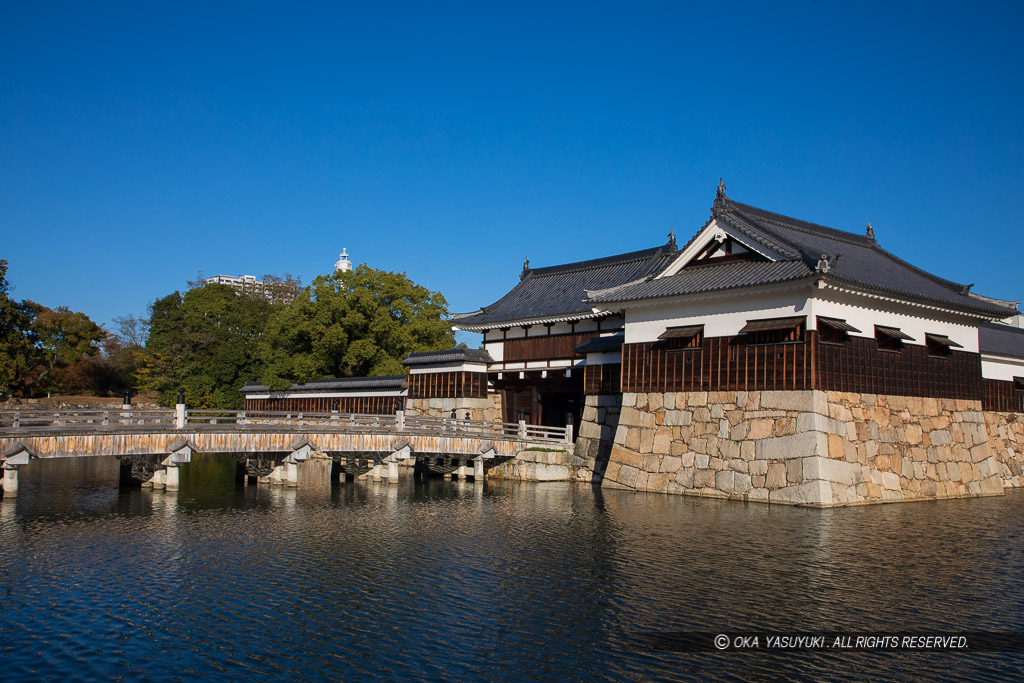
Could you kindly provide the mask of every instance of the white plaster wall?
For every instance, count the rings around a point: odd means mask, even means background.
[[[703,324],[705,337],[735,336],[748,320],[803,315],[808,316],[808,329],[816,329],[817,315],[844,319],[862,332],[850,335],[874,338],[875,324],[899,328],[915,339],[907,344],[925,345],[925,333],[944,335],[963,346],[964,351],[977,352],[979,348],[977,322],[961,316],[827,290],[820,290],[805,286],[773,292],[749,292],[733,295],[696,298],[692,297],[671,303],[637,306],[626,310],[625,343],[653,342],[669,327]]]
[[[1024,377],[1024,359],[995,356],[985,354],[981,356],[982,370],[982,376],[988,379],[992,379],[1010,381],[1015,377]]]
[[[497,363],[504,360],[503,352],[504,350],[504,344],[500,341],[491,342],[485,341],[484,346],[485,349]]]
[[[978,321],[947,313],[883,301],[830,290],[818,290],[811,304],[811,314],[843,319],[863,332],[850,335],[874,338],[874,325],[897,327],[915,339],[904,343],[925,345],[925,333],[944,335],[963,346],[962,351],[979,352]],[[816,322],[810,321],[812,330]]]
[[[616,364],[621,364],[621,352],[602,352],[600,353],[590,353],[586,354],[586,358],[585,365],[591,365]]]
[[[625,344],[652,342],[669,327],[703,324],[705,337],[735,336],[749,319],[796,316],[807,313],[807,294],[810,288],[804,287],[799,290],[790,290],[771,294],[757,293],[748,293],[744,296],[730,296],[688,300],[672,303],[630,308],[626,310]]]
[[[485,373],[487,370],[487,364],[481,363],[469,363],[453,362],[443,364],[427,366],[411,366],[409,374],[431,374],[464,371]]]

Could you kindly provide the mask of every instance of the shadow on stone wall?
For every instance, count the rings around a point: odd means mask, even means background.
[[[580,435],[577,440],[573,462],[573,479],[581,481],[589,481],[596,486],[600,486],[609,463],[614,439],[621,413],[622,395],[586,396],[583,420],[581,424]]]

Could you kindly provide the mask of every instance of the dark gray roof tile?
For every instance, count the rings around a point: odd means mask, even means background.
[[[594,303],[625,302],[748,287],[796,280],[812,276],[814,271],[801,261],[770,262],[766,261],[733,261],[717,265],[701,266],[684,269],[674,276],[632,283],[608,290],[590,292],[590,301]]]
[[[1024,329],[998,323],[985,323],[979,326],[979,343],[981,352],[990,354],[1020,358],[1024,358]]]
[[[554,319],[559,317],[579,319],[596,316],[591,307],[584,302],[587,290],[604,289],[652,275],[664,269],[674,258],[677,252],[674,246],[665,246],[603,258],[549,267],[527,270],[521,282],[500,300],[476,312],[452,316],[455,328],[466,329],[497,327],[504,323],[512,325],[525,321]]]
[[[580,354],[619,351],[624,343],[624,332],[621,331],[611,335],[601,336],[592,338],[576,346],[574,352]]]
[[[389,389],[404,389],[407,382],[407,375],[397,375],[395,376],[329,378],[316,379],[302,384],[293,384],[286,390],[292,392],[302,391],[307,392],[325,392],[364,389],[384,390]],[[268,386],[257,383],[247,383],[239,390],[243,393],[264,393],[270,391]]]
[[[406,366],[429,364],[460,362],[491,363],[495,361],[485,349],[473,349],[453,348],[453,349],[412,353],[401,363]]]

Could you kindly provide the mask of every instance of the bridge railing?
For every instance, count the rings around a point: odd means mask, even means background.
[[[0,411],[0,429],[14,429],[34,427],[38,428],[59,427],[65,428],[74,427],[131,426],[136,427],[151,427],[157,425],[174,425],[174,411],[157,409],[151,410],[109,410],[87,409],[68,409],[64,410],[26,410]]]
[[[553,427],[529,425],[524,422],[511,423],[425,416],[409,416],[402,413],[386,415],[351,413],[282,411],[250,411],[194,409],[185,411],[184,422],[179,425],[175,410],[162,409],[148,410],[124,409],[120,410],[66,409],[62,410],[0,410],[0,431],[17,431],[27,429],[42,429],[48,431],[83,430],[107,427],[138,430],[157,427],[172,429],[189,427],[203,429],[210,428],[219,429],[230,428],[247,429],[271,426],[317,427],[343,431],[388,431],[404,433],[469,436],[484,438],[517,438],[527,440],[572,443],[572,427]]]

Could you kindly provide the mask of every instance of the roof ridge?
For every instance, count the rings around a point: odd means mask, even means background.
[[[877,245],[876,241],[864,235],[838,229],[795,218],[742,203],[726,198],[726,213],[730,207],[736,207],[739,213],[752,212],[757,218],[760,213],[764,222],[781,227],[791,229],[808,234],[823,235],[839,241],[849,243],[856,246],[869,246],[873,244]]]
[[[585,270],[603,266],[613,263],[624,263],[630,261],[648,259],[662,251],[668,245],[661,245],[656,247],[615,255],[562,264],[529,269],[527,276],[536,275],[546,275],[552,273],[561,273],[580,270]]]

